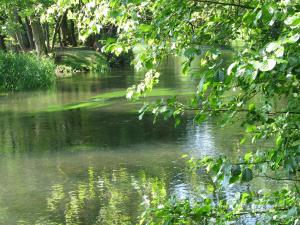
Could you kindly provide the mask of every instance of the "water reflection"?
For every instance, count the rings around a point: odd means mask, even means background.
[[[86,180],[77,182],[71,190],[59,183],[52,185],[49,191],[46,204],[46,214],[34,221],[28,221],[21,219],[17,221],[17,224],[60,224],[62,223],[75,225],[78,224],[96,224],[109,225],[113,224],[120,225],[133,224],[137,222],[139,213],[147,207],[148,202],[157,202],[157,198],[161,202],[166,198],[167,194],[166,180],[171,178],[166,173],[162,173],[160,179],[152,178],[147,175],[142,169],[134,175],[125,168],[120,168],[113,171],[104,171],[98,172],[91,166],[87,172],[87,176]]]
[[[193,150],[194,155],[195,157],[199,157],[205,155],[217,155],[220,153],[218,149],[216,149],[215,142],[214,138],[211,133],[211,126],[206,122],[200,125],[196,126],[193,127],[192,121],[189,121],[189,126],[193,129],[188,129],[187,136],[188,142],[188,148]]]
[[[79,103],[110,90],[111,92],[123,90],[140,79],[140,75],[129,69],[113,71],[107,76],[79,76],[58,81],[56,89],[45,92],[22,92],[0,97],[0,164],[0,224],[42,224],[132,224],[143,209],[148,200],[156,198],[160,201],[165,197],[173,194],[180,198],[184,198],[202,193],[210,188],[207,180],[198,176],[192,176],[184,171],[185,163],[179,159],[184,152],[197,157],[208,154],[213,155],[225,154],[237,158],[240,152],[237,145],[240,135],[240,128],[233,125],[221,130],[215,120],[196,127],[189,116],[184,117],[181,127],[175,129],[172,121],[160,121],[153,126],[152,118],[146,116],[142,121],[137,121],[136,107],[119,98],[114,98],[108,106],[92,109],[58,110],[54,112],[46,112],[41,110],[53,105]],[[184,92],[191,90],[195,85],[188,81],[188,77],[181,76],[178,61],[171,58],[161,70],[163,74],[160,87]]]

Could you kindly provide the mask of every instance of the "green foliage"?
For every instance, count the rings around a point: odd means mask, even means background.
[[[178,119],[187,110],[193,110],[195,114],[195,123],[200,123],[207,118],[217,115],[223,116],[226,122],[235,118],[237,114],[243,114],[243,119],[239,121],[245,128],[245,134],[240,143],[251,143],[251,151],[237,160],[231,160],[224,157],[216,158],[207,158],[190,162],[194,168],[205,170],[212,178],[215,193],[222,193],[230,185],[251,182],[259,176],[269,179],[293,183],[279,191],[258,192],[251,190],[239,192],[235,203],[230,203],[225,199],[206,197],[218,202],[206,205],[213,208],[205,216],[217,218],[223,217],[228,222],[233,222],[243,215],[251,215],[270,224],[299,224],[300,208],[299,204],[300,126],[300,99],[299,95],[300,51],[299,45],[300,33],[299,0],[277,1],[270,0],[258,1],[216,1],[173,0],[141,1],[103,0],[101,1],[88,1],[84,7],[85,13],[78,16],[85,34],[95,31],[100,26],[116,26],[118,30],[118,39],[113,43],[107,43],[104,49],[119,54],[126,52],[138,45],[144,44],[144,51],[132,62],[137,69],[147,69],[145,80],[129,89],[127,97],[135,99],[150,91],[159,80],[157,69],[161,61],[168,55],[184,56],[183,73],[188,74],[199,80],[197,91],[190,104],[174,99],[154,103],[141,109],[141,115],[150,110],[155,116],[161,114],[166,118],[174,117]],[[153,224],[192,224],[197,222],[191,218],[193,210],[201,209],[203,205],[191,204],[178,201],[174,203],[166,202],[162,209],[152,208],[143,219]],[[231,64],[222,60],[222,47],[231,48],[233,43],[242,43],[242,48],[235,48]],[[197,57],[201,58],[200,62],[201,70],[195,72],[190,67]],[[260,149],[257,143],[266,141],[274,143]],[[218,219],[212,223],[224,224],[224,221]]]
[[[199,224],[199,220],[206,224],[235,223],[245,215],[253,215],[260,223],[275,224],[298,224],[300,215],[299,195],[300,147],[300,76],[300,16],[299,12],[300,4],[298,0],[235,1],[155,0],[135,1],[127,0],[86,0],[81,2],[80,11],[69,13],[78,23],[82,40],[93,33],[98,33],[107,27],[116,28],[118,36],[109,38],[101,50],[113,53],[118,56],[142,45],[143,51],[137,54],[132,63],[137,70],[147,70],[144,81],[128,89],[127,95],[128,99],[138,99],[148,94],[159,81],[158,65],[169,55],[184,57],[182,72],[199,81],[196,92],[189,103],[184,102],[177,98],[172,98],[145,105],[140,111],[140,118],[149,110],[157,119],[160,114],[164,119],[175,118],[176,125],[180,125],[180,116],[187,111],[195,112],[194,122],[200,124],[206,119],[216,115],[224,118],[224,124],[229,121],[234,121],[238,114],[244,114],[238,122],[246,129],[240,144],[250,143],[250,149],[238,159],[231,159],[221,156],[217,158],[207,157],[189,162],[194,172],[203,171],[211,178],[211,189],[204,193],[202,198],[196,202],[173,199],[164,202],[153,201],[141,218],[141,224]],[[2,89],[11,90],[29,89],[48,86],[54,80],[52,75],[54,68],[51,61],[45,60],[38,61],[35,56],[0,53],[0,78]],[[258,191],[252,188],[238,191],[232,202],[222,196],[229,186],[250,184],[259,177],[265,179],[289,182],[290,185],[282,185],[281,191],[269,190]],[[26,15],[32,14],[33,6],[43,11],[38,1],[3,1],[2,12],[7,7],[24,7]],[[71,5],[77,5],[77,0],[61,0],[54,2],[45,0],[44,4],[55,3],[49,9],[51,15],[61,15]],[[82,55],[70,54],[64,65],[82,69]],[[233,49],[233,58],[229,64],[222,58],[224,47]],[[94,106],[95,102],[76,105],[65,106],[69,109]],[[199,70],[193,70],[192,65],[200,57]],[[92,64],[87,68],[94,68],[94,59],[87,58]],[[268,145],[264,148],[257,144],[268,141]],[[241,48],[234,48],[234,43],[241,43]]]
[[[8,53],[0,51],[0,89],[12,91],[17,90],[30,90],[40,88],[48,88],[54,83],[55,79],[55,66],[53,61],[49,59],[44,58],[40,58],[32,54],[24,54]]]

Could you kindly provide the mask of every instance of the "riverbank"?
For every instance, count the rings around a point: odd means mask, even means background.
[[[108,70],[109,66],[106,57],[102,54],[90,48],[80,47],[75,48],[71,48],[57,49],[55,51],[55,63],[57,64],[57,68],[56,72],[58,76],[64,76],[74,72],[87,72],[91,71],[96,72],[104,72]]]
[[[91,72],[97,72],[102,73],[108,71],[110,67],[106,56],[92,49],[81,47],[76,48],[55,49],[54,56],[42,57],[38,56],[32,52],[17,53],[0,51],[0,92],[41,89],[48,89],[54,82],[57,77],[66,77],[73,76],[74,73]]]

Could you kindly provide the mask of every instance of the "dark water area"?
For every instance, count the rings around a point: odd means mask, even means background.
[[[59,80],[55,88],[49,91],[19,92],[0,97],[0,224],[134,224],[143,208],[143,203],[147,194],[159,192],[163,197],[173,195],[184,198],[200,193],[206,186],[206,181],[190,176],[180,155],[187,154],[196,157],[207,155],[227,155],[235,157],[241,154],[238,143],[241,136],[241,129],[237,126],[230,126],[225,129],[220,127],[216,121],[209,121],[198,126],[193,125],[192,116],[184,116],[181,126],[175,129],[173,121],[159,121],[154,125],[151,117],[147,116],[142,120],[138,120],[137,105],[128,103],[124,97],[111,97],[142,79],[141,75],[128,68],[113,70],[106,75],[92,74],[85,74]],[[169,59],[161,70],[162,76],[158,89],[179,93],[195,89],[196,84],[180,74],[180,69],[176,60]],[[105,105],[91,108],[78,107],[66,110],[57,106],[94,101],[93,97],[101,94],[112,96],[105,100]],[[53,105],[56,110],[49,111]]]

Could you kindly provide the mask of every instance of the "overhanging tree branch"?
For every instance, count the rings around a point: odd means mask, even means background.
[[[210,4],[214,4],[226,6],[232,6],[241,8],[250,9],[254,9],[256,8],[246,5],[244,5],[232,3],[220,2],[216,1],[200,0],[196,0],[196,2],[198,2]]]
[[[291,209],[291,207],[283,208],[278,208],[274,207],[274,208],[269,209],[271,210],[259,211],[245,211],[237,213],[234,213],[235,216],[239,216],[253,214],[251,215],[259,214],[263,214],[270,213],[275,210],[276,211],[287,211]]]
[[[255,176],[255,178],[266,178],[271,180],[282,181],[287,181],[296,182],[300,182],[300,179],[294,179],[286,178],[272,177],[266,174],[263,175],[265,176]]]
[[[205,112],[217,112],[215,113],[222,112],[233,112],[244,113],[251,112],[250,110],[246,109],[214,109],[206,109],[198,108],[184,107],[184,110],[191,111],[201,111],[201,110]],[[268,115],[272,116],[282,114],[287,114],[287,113],[295,115],[300,115],[300,112],[294,111],[278,111],[276,112],[264,112]]]

